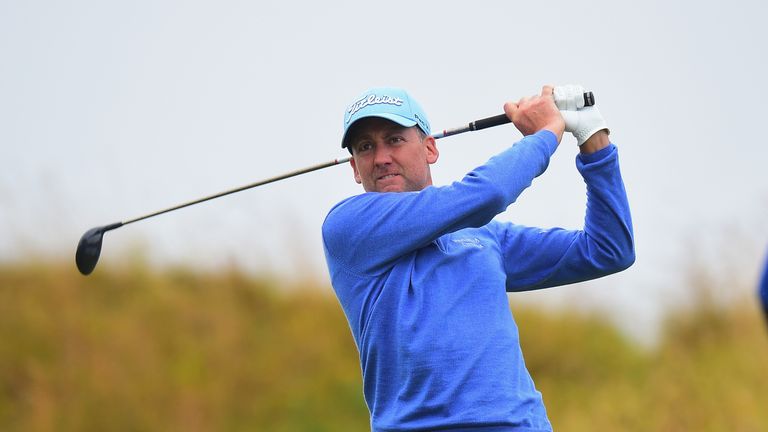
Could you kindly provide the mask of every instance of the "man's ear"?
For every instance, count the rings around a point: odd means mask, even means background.
[[[427,155],[427,160],[428,164],[433,164],[438,161],[439,156],[439,152],[437,148],[435,138],[431,136],[427,136],[424,141],[426,147]]]
[[[357,169],[356,164],[354,157],[350,159],[350,164],[353,170],[354,176],[355,181],[359,184],[363,183],[359,173]]]

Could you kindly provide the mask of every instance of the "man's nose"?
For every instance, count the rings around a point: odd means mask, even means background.
[[[374,163],[378,165],[387,164],[392,162],[391,153],[391,149],[386,144],[380,144],[375,147],[374,159]]]

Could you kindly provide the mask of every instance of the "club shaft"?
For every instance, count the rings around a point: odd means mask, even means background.
[[[326,168],[348,162],[351,158],[346,158],[336,159],[297,170],[273,177],[225,191],[209,196],[184,203],[165,209],[122,222],[121,225],[125,225],[186,207],[242,191],[270,183]]]
[[[181,204],[132,219],[112,224],[108,229],[113,229],[125,225],[156,216],[190,206],[238,192],[322,169],[348,162],[352,157],[336,159],[297,170],[249,184]],[[505,124],[510,123],[510,121],[506,114],[501,114],[495,116],[479,119],[457,128],[443,130],[442,132],[432,134],[433,138],[438,139],[467,132],[480,130]],[[592,92],[585,92],[584,97],[586,106],[594,105],[594,97]]]
[[[263,180],[245,185],[181,204],[148,214],[114,224],[114,228],[136,222],[193,205],[225,196],[231,194],[300,175],[345,163],[349,161],[352,157],[348,157],[333,160],[293,171]],[[497,117],[507,117],[503,115],[475,121],[470,124],[487,121]],[[452,133],[452,135],[477,129],[462,129],[461,131]],[[437,139],[442,138],[449,135],[432,135]],[[491,126],[503,124],[501,121]]]
[[[231,194],[300,175],[337,165],[348,162],[352,157],[337,159],[307,167],[249,184],[181,204],[148,214],[114,224],[115,228],[119,226],[125,225],[190,206]],[[456,134],[485,128],[500,125],[510,121],[499,121],[502,116],[505,120],[507,115],[501,114],[501,115],[478,120],[470,123],[471,127],[469,126],[453,129],[451,134],[447,135],[443,134],[434,134],[433,137],[437,139]],[[476,124],[482,124],[482,127],[475,127]]]

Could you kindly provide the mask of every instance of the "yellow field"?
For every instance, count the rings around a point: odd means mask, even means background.
[[[0,267],[0,431],[351,431],[368,429],[368,415],[362,397],[357,354],[343,314],[327,288],[309,284],[286,287],[280,281],[248,277],[235,270],[211,274],[182,270],[153,272],[141,266],[122,271],[100,268],[90,277],[81,277],[70,263]],[[768,431],[768,331],[751,298],[724,306],[704,302],[666,322],[659,345],[642,349],[601,318],[514,307],[527,363],[542,394],[556,431]]]

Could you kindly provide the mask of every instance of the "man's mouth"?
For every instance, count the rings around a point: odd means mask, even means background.
[[[382,176],[377,179],[379,180],[384,180],[396,177],[399,174],[388,174],[383,176]]]

